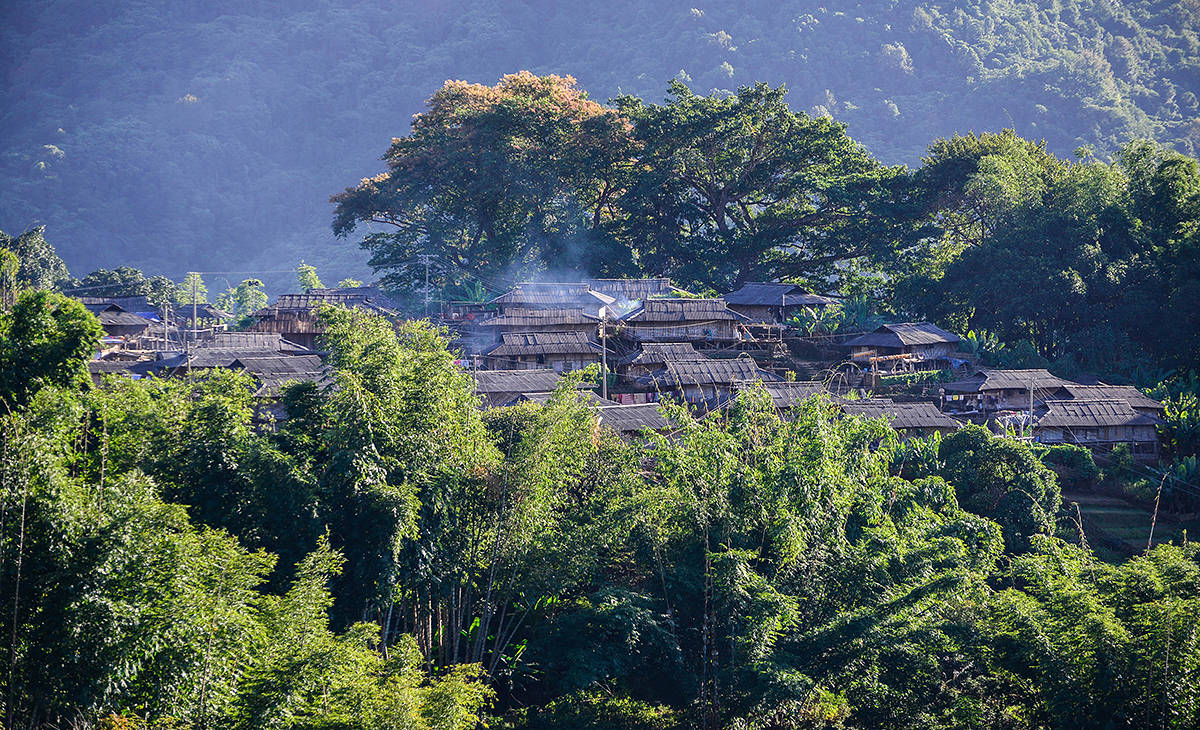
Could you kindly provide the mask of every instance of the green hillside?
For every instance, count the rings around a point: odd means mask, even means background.
[[[700,4],[515,0],[505,3],[291,1],[285,10],[267,2],[138,2],[95,4],[73,0],[5,4],[0,13],[0,229],[14,232],[40,221],[76,275],[100,266],[128,264],[177,276],[186,270],[290,270],[302,256],[334,278],[364,273],[364,256],[350,243],[333,244],[327,198],[374,168],[390,137],[403,134],[428,95],[450,77],[488,83],[519,69],[572,75],[599,101],[624,93],[660,101],[671,78],[680,78],[698,91],[731,90],[754,81],[788,84],[792,107],[837,118],[882,161],[915,164],[931,140],[958,132],[1013,128],[1024,137],[1043,138],[1061,156],[1088,144],[1103,158],[1133,137],[1153,138],[1194,156],[1200,144],[1196,89],[1200,89],[1200,3],[1109,0],[853,3],[752,2]]]

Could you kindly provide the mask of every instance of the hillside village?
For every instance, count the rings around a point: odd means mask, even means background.
[[[1159,453],[1157,426],[1164,407],[1131,386],[1106,384],[1094,378],[1063,379],[1044,369],[1001,370],[983,366],[957,335],[928,322],[890,322],[868,332],[806,335],[796,324],[798,315],[830,306],[837,300],[788,283],[754,282],[716,298],[699,298],[661,278],[521,283],[483,302],[439,302],[426,316],[449,330],[461,367],[472,372],[482,408],[546,401],[571,375],[590,368],[593,378],[573,381],[594,402],[598,422],[634,439],[644,429],[666,433],[672,428],[657,404],[667,400],[683,403],[699,417],[728,409],[743,390],[761,388],[782,414],[812,394],[825,393],[844,413],[885,418],[903,439],[952,432],[969,423],[984,425],[996,434],[1047,444],[1070,443],[1103,453],[1125,443],[1136,460],[1154,463]],[[259,423],[264,427],[288,417],[278,400],[282,385],[297,379],[329,383],[321,345],[320,305],[357,308],[398,322],[406,316],[401,306],[375,285],[284,294],[257,312],[243,331],[229,331],[231,316],[207,304],[157,311],[141,297],[79,298],[100,319],[107,336],[88,368],[96,379],[106,374],[169,377],[215,368],[245,371],[258,382]]]

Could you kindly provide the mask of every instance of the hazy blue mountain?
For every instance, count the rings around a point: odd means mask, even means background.
[[[192,0],[98,3],[82,0],[4,3],[0,17],[0,228],[14,234],[38,221],[76,275],[100,266],[132,265],[178,277],[188,269],[231,272],[293,270],[300,257],[318,265],[326,281],[366,273],[354,243],[332,241],[328,196],[383,168],[377,158],[444,79],[458,78],[487,83],[518,69],[574,75],[599,100],[625,92],[658,101],[675,76],[700,90],[729,89],[757,80],[789,85],[792,106],[845,121],[852,135],[886,162],[916,163],[931,139],[955,133],[1013,127],[1024,136],[1043,138],[1060,155],[1086,144],[1105,157],[1131,137],[1152,137],[1193,155],[1200,146],[1196,91],[1200,86],[1200,3],[1104,0],[915,2],[708,2],[682,3],[612,0],[603,3],[554,0],[291,2]]]

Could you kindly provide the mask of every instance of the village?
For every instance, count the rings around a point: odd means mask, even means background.
[[[426,303],[424,316],[448,330],[461,367],[472,373],[482,408],[547,401],[569,373],[590,369],[599,376],[573,381],[595,405],[597,420],[630,440],[645,431],[668,432],[671,426],[658,407],[666,399],[684,404],[698,416],[723,412],[747,389],[761,387],[782,414],[817,392],[828,395],[844,414],[885,418],[902,439],[950,433],[974,422],[999,435],[1046,444],[1076,444],[1103,454],[1124,443],[1136,461],[1154,463],[1159,453],[1158,425],[1164,406],[1131,386],[1106,384],[1094,378],[1061,379],[1044,369],[1003,370],[985,367],[957,336],[928,322],[889,322],[870,331],[808,335],[795,325],[797,316],[834,305],[836,300],[792,284],[755,281],[719,297],[697,297],[661,278],[519,283],[487,301]],[[264,427],[288,417],[278,401],[282,386],[293,379],[328,384],[317,309],[324,304],[355,308],[398,322],[405,317],[402,307],[375,285],[282,294],[239,332],[229,329],[230,315],[208,304],[179,305],[174,311],[153,307],[142,297],[78,297],[100,320],[107,336],[88,369],[97,380],[105,375],[173,377],[216,368],[244,371],[257,383],[258,420]]]

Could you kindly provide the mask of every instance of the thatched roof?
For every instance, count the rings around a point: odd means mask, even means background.
[[[771,398],[773,405],[777,408],[787,408],[794,407],[797,403],[817,394],[830,394],[824,383],[815,381],[780,381],[778,382],[764,382],[762,386]]]
[[[1073,383],[1069,383],[1064,386],[1071,400],[1118,400],[1126,402],[1134,409],[1154,410],[1160,412],[1164,409],[1163,404],[1147,396],[1135,387],[1131,385],[1081,385]]]
[[[851,347],[878,347],[901,348],[908,346],[959,342],[961,338],[928,322],[902,323],[884,325],[872,332],[851,339],[842,344]]]
[[[349,289],[315,289],[302,294],[292,293],[280,295],[273,304],[255,312],[253,316],[259,319],[286,317],[290,319],[313,319],[317,308],[324,304],[328,304],[367,310],[377,314],[392,315],[397,314],[394,304],[384,296],[383,301],[378,301],[368,294]]]
[[[627,434],[636,432],[643,429],[660,430],[670,427],[670,422],[660,413],[658,403],[639,403],[641,404],[608,405],[599,408],[599,424],[613,428],[620,433]]]
[[[557,308],[537,309],[513,307],[507,307],[504,313],[476,322],[477,327],[528,327],[532,329],[548,326],[599,324],[600,318],[586,313],[582,308]]]
[[[123,326],[124,327],[150,327],[156,323],[137,314],[113,308],[100,311],[95,314],[103,327]]]
[[[665,296],[686,293],[672,284],[669,278],[663,278],[617,279],[590,279],[584,280],[591,289],[613,296],[618,300],[641,300],[654,296]]]
[[[621,319],[626,322],[642,324],[716,321],[720,320],[749,321],[746,317],[729,309],[723,299],[668,298],[668,299],[646,299],[635,309],[624,315]]]
[[[779,377],[758,367],[754,361],[746,356],[733,359],[722,360],[712,359],[702,359],[682,361],[668,361],[663,368],[636,380],[644,384],[675,388],[706,386],[731,386],[736,383],[755,381],[781,381]]]
[[[490,301],[490,303],[505,306],[518,306],[567,308],[580,307],[592,310],[615,303],[615,298],[602,292],[593,290],[586,282],[558,283],[541,282],[520,282],[510,290]]]
[[[946,391],[975,393],[1004,390],[1029,390],[1031,383],[1035,390],[1051,390],[1076,386],[1070,381],[1059,378],[1045,369],[1015,369],[1011,370],[982,370],[970,378],[944,384]]]
[[[926,402],[906,403],[896,403],[888,399],[871,399],[867,400],[841,400],[841,409],[845,414],[874,418],[886,418],[893,428],[898,430],[939,428],[946,429],[958,429],[961,425],[958,421],[942,413],[931,403]]]
[[[795,284],[764,282],[751,282],[745,284],[739,289],[724,295],[723,298],[728,304],[744,306],[782,306],[786,307],[801,306],[823,306],[834,302],[829,298],[810,293],[800,286]]]
[[[475,373],[476,384],[475,393],[525,393],[548,392],[555,390],[563,378],[560,374],[551,369],[531,369],[527,370],[501,370],[479,371]]]
[[[314,351],[283,338],[281,334],[273,332],[215,332],[210,339],[205,340],[203,346],[224,349],[267,349],[282,353],[309,354]]]
[[[703,359],[702,355],[696,351],[691,343],[655,343],[647,342],[642,344],[641,349],[627,356],[619,362],[623,365],[636,365],[649,366],[662,365],[670,361]]]
[[[1104,400],[1052,400],[1046,401],[1048,412],[1037,421],[1038,428],[1090,428],[1124,426],[1152,426],[1158,423],[1158,419],[1148,415],[1138,413],[1126,401],[1113,399]]]
[[[590,341],[583,332],[575,331],[563,332],[507,332],[502,334],[502,342],[485,354],[491,357],[507,357],[541,355],[574,355],[578,354],[600,356],[601,350],[599,345]]]

